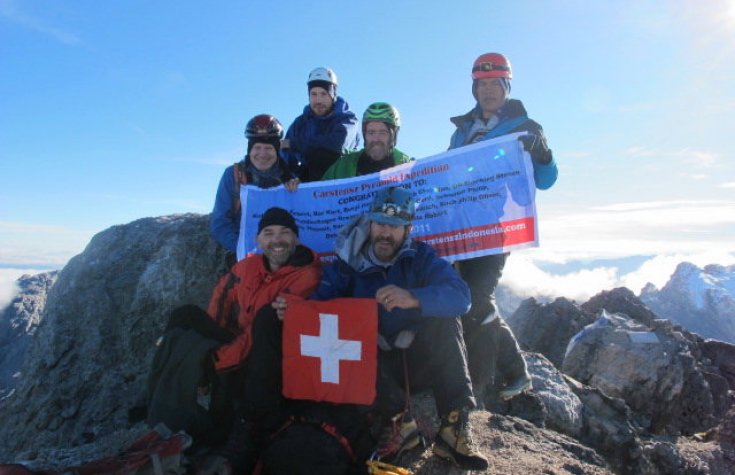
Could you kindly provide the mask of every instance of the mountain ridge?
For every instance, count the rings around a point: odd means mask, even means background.
[[[720,342],[711,343],[670,322],[660,320],[628,289],[616,289],[599,295],[582,305],[560,297],[544,305],[528,298],[508,320],[518,335],[534,380],[534,390],[509,401],[498,401],[475,414],[475,438],[495,466],[485,473],[690,473],[725,474],[735,466],[732,431],[735,373],[735,346]],[[140,403],[156,340],[163,330],[169,312],[178,305],[192,303],[205,306],[218,275],[223,271],[224,255],[208,234],[208,216],[190,214],[141,219],[100,232],[59,274],[47,297],[43,318],[34,335],[15,393],[0,401],[0,462],[27,460],[38,466],[65,466],[116,452],[144,428],[142,424],[129,421],[129,411]],[[594,355],[615,341],[616,373],[604,367],[586,368],[592,373],[564,374],[565,350],[570,339],[579,338]],[[426,450],[413,452],[404,462],[418,474],[457,473]],[[673,412],[644,403],[659,393],[671,398]],[[655,334],[659,344],[638,343],[629,337],[638,332]],[[704,433],[698,441],[687,426],[692,419],[702,421],[695,429]],[[649,386],[629,383],[633,373],[651,380]],[[604,311],[613,316],[609,325],[596,325]],[[416,396],[419,410],[431,407]],[[594,386],[604,376],[605,392]],[[687,419],[682,408],[696,408]],[[664,379],[657,368],[668,368]],[[657,357],[639,360],[641,354]]]

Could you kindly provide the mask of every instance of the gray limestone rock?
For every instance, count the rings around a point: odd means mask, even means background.
[[[559,298],[548,304],[539,304],[533,299],[528,299],[523,302],[513,315],[505,319],[512,329],[520,345],[524,349],[542,354],[558,368],[562,365],[565,350],[570,339],[584,327],[595,320],[595,315],[584,311],[576,304],[564,298]]]
[[[562,368],[565,373],[585,384],[598,388],[607,395],[625,400],[631,408],[649,419],[646,429],[659,434],[692,434],[713,427],[722,415],[715,403],[716,396],[705,375],[705,367],[693,356],[700,350],[682,334],[664,326],[652,329],[638,322],[620,315],[610,314],[603,311],[598,319],[575,336],[569,344]]]
[[[7,307],[0,312],[0,358],[0,405],[4,404],[2,400],[13,391],[21,374],[20,370],[27,350],[42,318],[42,313],[45,306],[48,292],[58,277],[58,271],[52,271],[32,276],[23,274],[17,281],[19,291]]]
[[[25,376],[0,410],[3,428],[0,432],[0,460],[15,459],[38,447],[50,446],[62,448],[87,443],[128,425],[127,412],[137,404],[143,391],[156,340],[162,331],[170,311],[178,305],[189,303],[205,306],[224,260],[221,252],[208,233],[208,216],[176,215],[157,218],[148,218],[108,229],[95,236],[82,254],[72,259],[60,274],[48,297],[44,319],[27,354],[23,369]]]

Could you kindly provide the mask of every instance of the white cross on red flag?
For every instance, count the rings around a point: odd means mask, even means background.
[[[288,398],[340,403],[371,404],[376,396],[377,355],[377,302],[373,299],[344,298],[325,301],[312,301],[289,295],[287,309],[283,322],[283,395]]]

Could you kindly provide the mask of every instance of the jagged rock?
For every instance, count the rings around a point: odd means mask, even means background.
[[[650,326],[657,317],[650,309],[627,288],[622,287],[608,291],[604,291],[596,295],[580,307],[585,311],[593,315],[598,315],[603,309],[610,313],[623,314],[648,326]]]
[[[96,235],[82,254],[72,259],[60,274],[48,297],[44,319],[28,352],[23,369],[24,377],[19,383],[16,391],[0,410],[0,460],[16,459],[39,447],[73,447],[128,426],[127,413],[138,401],[143,391],[156,339],[161,333],[170,310],[183,303],[206,305],[224,259],[208,232],[208,216],[177,215],[167,217],[142,219],[126,225],[113,227]]]
[[[23,274],[17,281],[20,291],[0,314],[0,360],[0,405],[4,404],[2,400],[14,389],[21,374],[20,370],[28,347],[41,320],[47,297],[47,293],[58,277],[58,271],[53,271],[32,276]]]
[[[641,445],[637,435],[640,429],[635,426],[635,416],[623,400],[610,397],[598,389],[585,385],[567,376],[566,381],[583,404],[583,426],[580,440],[597,449],[611,461],[616,469],[622,473],[645,473],[651,468],[645,459],[641,459]]]
[[[525,355],[530,375],[532,375],[533,385],[532,393],[538,396],[542,402],[545,409],[546,418],[544,426],[573,437],[579,437],[582,429],[582,416],[583,406],[581,401],[566,383],[563,374],[542,355],[531,353]],[[513,398],[510,403],[516,403]]]
[[[735,345],[728,344],[717,340],[708,340],[702,343],[703,356],[709,360],[719,370],[721,374],[727,381],[730,389],[735,390]]]
[[[490,414],[484,411],[475,411],[470,417],[473,427],[473,438],[483,454],[489,459],[490,467],[484,472],[471,472],[491,474],[566,474],[593,475],[614,474],[608,464],[597,452],[572,438],[548,429],[541,428],[527,421],[515,417]],[[431,449],[424,450],[417,449],[406,453],[399,461],[401,465],[412,470],[415,475],[462,475],[467,473],[432,455]]]
[[[654,433],[667,434],[691,434],[713,427],[723,414],[717,412],[713,392],[703,371],[703,366],[692,355],[693,345],[680,333],[660,327],[653,331],[642,324],[620,315],[611,315],[603,311],[600,317],[571,340],[562,368],[564,372],[585,384],[601,389],[607,395],[623,399],[633,410],[651,419],[644,427]]]
[[[524,301],[512,316],[508,317],[506,321],[513,331],[521,347],[526,350],[541,353],[558,368],[561,368],[568,341],[584,327],[595,320],[595,315],[585,312],[576,304],[564,298],[559,298],[550,304],[540,305],[532,298]]]
[[[684,262],[679,264],[666,285],[659,291],[651,285],[647,285],[642,291],[640,297],[643,302],[662,318],[667,318],[704,337],[735,343],[735,266],[708,265],[702,269],[690,263]]]
[[[223,256],[209,236],[206,216],[187,215],[144,219],[97,234],[84,253],[70,261],[49,294],[43,323],[39,327],[22,370],[25,376],[0,411],[0,462],[35,460],[35,466],[60,468],[117,453],[146,428],[127,421],[127,411],[139,401],[156,341],[172,308],[184,303],[205,304],[223,264]],[[645,429],[685,433],[683,422],[691,420],[722,420],[719,411],[729,407],[732,416],[733,348],[706,341],[664,320],[652,320],[651,329],[672,357],[668,361],[656,352],[640,354],[635,347],[620,344],[615,354],[582,336],[572,349],[585,348],[592,369],[584,383],[601,385],[602,391],[562,376],[552,365],[558,359],[559,368],[569,339],[595,317],[586,310],[563,298],[543,306],[530,299],[518,316],[524,347],[543,354],[525,353],[535,389],[504,404],[508,415],[479,411],[473,414],[475,440],[493,464],[485,473],[607,474],[616,473],[664,474],[668,470],[691,470],[685,473],[733,474],[732,424],[721,424],[702,441],[679,436],[652,437]],[[458,474],[463,472],[432,456],[430,450],[415,450],[403,461],[418,474]],[[601,334],[600,343],[616,342],[616,332],[630,334],[642,324],[618,315],[622,322],[606,341]],[[596,308],[607,305],[630,314],[628,296],[616,291],[623,299],[600,298]],[[426,413],[435,431],[438,424],[433,401],[424,404],[417,394],[415,408]],[[639,380],[629,366],[643,356],[651,356],[653,361],[643,361],[641,373],[651,379]],[[604,366],[622,366],[630,372],[610,370]],[[703,411],[709,390],[711,412]],[[704,401],[689,407],[699,397]]]

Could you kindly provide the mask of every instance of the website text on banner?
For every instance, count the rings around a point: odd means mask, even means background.
[[[412,191],[417,204],[416,216],[413,222],[413,237],[431,244],[444,257],[450,261],[538,246],[538,238],[532,163],[517,138],[521,132],[474,144],[401,165],[377,173],[352,178],[302,184],[296,192],[287,192],[283,187],[263,189],[248,185],[241,187],[242,216],[237,258],[257,252],[256,239],[257,222],[267,209],[276,206],[289,210],[295,217],[299,228],[301,241],[324,257],[331,255],[338,231],[354,217],[367,211],[376,190],[388,186],[402,186]]]

